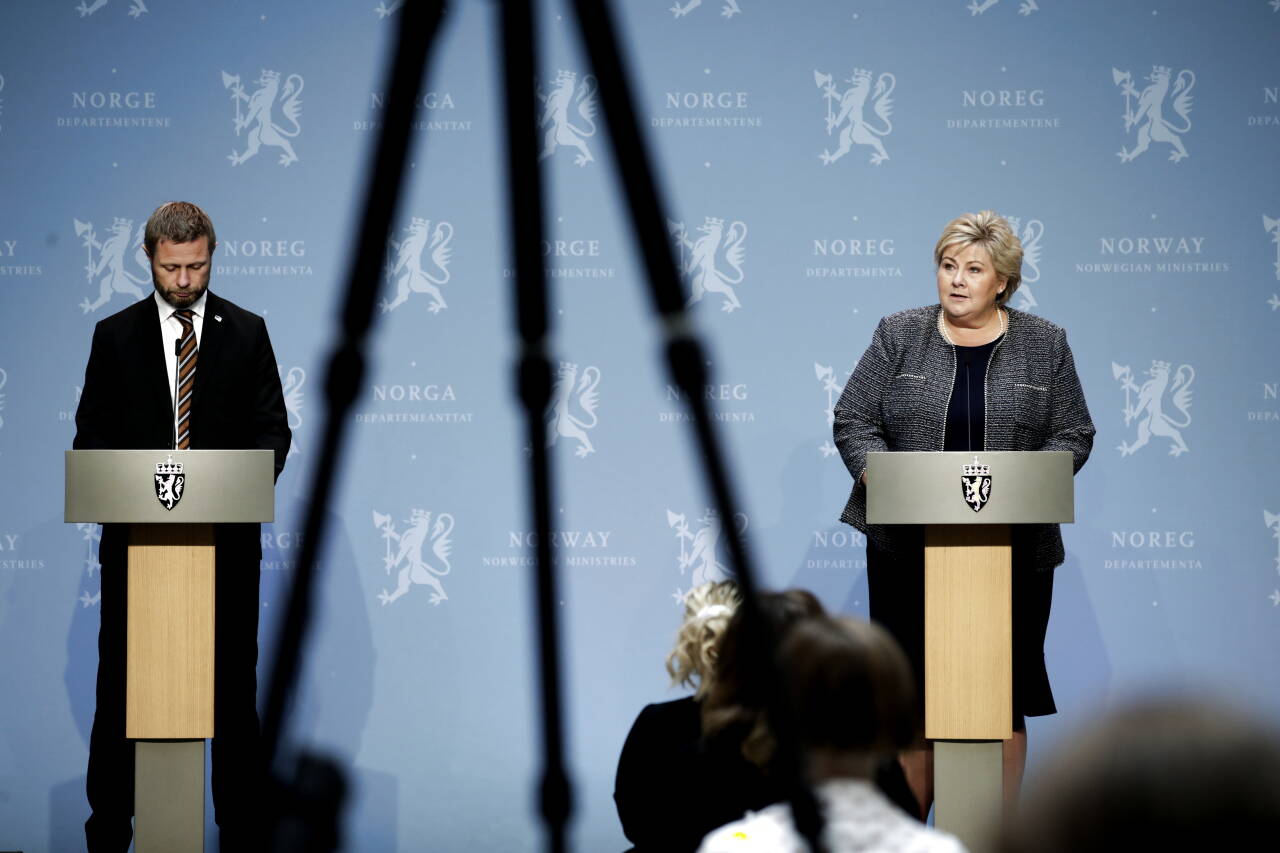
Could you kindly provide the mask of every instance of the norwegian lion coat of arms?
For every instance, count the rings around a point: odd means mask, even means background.
[[[685,224],[668,221],[668,227],[678,249],[681,272],[689,280],[691,287],[689,306],[701,301],[708,293],[722,296],[721,309],[728,313],[742,307],[734,288],[743,282],[745,276],[742,268],[745,258],[744,243],[748,228],[742,221],[734,221],[726,227],[724,219],[707,217],[698,229],[699,237],[690,240]],[[726,274],[719,266],[721,260],[733,271]]]
[[[75,8],[81,18],[90,16],[108,4],[109,0],[81,0]],[[129,17],[137,19],[149,11],[144,0],[131,0],[127,13]]]
[[[290,73],[281,84],[280,73],[274,70],[264,69],[256,82],[258,87],[251,95],[246,92],[238,75],[222,72],[223,86],[230,91],[235,108],[233,123],[237,137],[245,130],[247,146],[243,152],[233,151],[228,157],[233,166],[240,165],[257,154],[263,145],[281,148],[282,152],[278,162],[285,167],[299,160],[290,141],[300,134],[301,97],[305,80],[299,75]],[[286,125],[276,124],[273,110],[278,103]]]
[[[378,595],[378,600],[385,606],[404,596],[414,584],[431,586],[430,604],[437,605],[448,598],[440,580],[451,572],[449,558],[452,548],[451,534],[454,528],[454,517],[448,513],[440,513],[432,524],[432,512],[415,508],[406,522],[409,526],[403,533],[397,532],[392,516],[373,511],[373,523],[381,532],[386,544],[384,567],[387,574],[398,568],[397,587],[392,592],[384,588]],[[392,541],[399,543],[393,554]]]
[[[574,454],[583,458],[596,451],[587,433],[599,423],[595,413],[599,399],[598,385],[600,380],[600,370],[594,366],[587,366],[579,376],[577,363],[561,362],[553,383],[551,409],[548,419],[548,431],[547,446],[551,448],[561,437],[578,441]]]
[[[182,498],[185,485],[185,476],[182,463],[174,461],[170,454],[165,462],[157,463],[155,467],[154,482],[155,491],[157,498],[167,511],[172,511]]]
[[[820,382],[827,398],[827,405],[825,411],[827,430],[827,437],[819,449],[824,458],[837,455],[838,451],[831,438],[831,429],[835,423],[834,412],[834,405],[842,391],[843,385],[838,379],[833,366],[814,362],[815,378]],[[846,381],[852,371],[845,374]]]
[[[150,265],[143,246],[145,224],[140,224],[135,233],[132,219],[116,217],[104,239],[99,241],[93,223],[73,220],[75,232],[87,252],[86,277],[91,282],[98,278],[99,288],[97,298],[92,301],[87,297],[81,301],[80,307],[85,314],[98,310],[109,301],[118,292],[138,300],[144,298],[150,290]],[[136,275],[129,270],[128,255],[132,247],[132,259],[143,275]]]
[[[1280,575],[1280,514],[1272,513],[1265,509],[1263,510],[1265,527],[1273,531],[1273,539],[1277,540],[1277,553],[1274,559],[1276,573]],[[1274,606],[1280,606],[1280,589],[1276,589],[1270,597]]]
[[[728,579],[731,575],[729,567],[718,558],[723,530],[720,517],[715,510],[707,508],[701,518],[695,519],[700,526],[696,531],[692,531],[685,515],[668,509],[667,514],[668,525],[674,532],[680,544],[679,567],[682,576],[688,569],[690,576],[690,590],[706,583]],[[748,527],[748,518],[743,512],[735,515],[737,536],[742,536]],[[682,603],[688,590],[678,590],[673,596]]]
[[[1264,214],[1263,219],[1264,230],[1268,233],[1272,235],[1272,242],[1277,246],[1276,253],[1276,261],[1274,262],[1275,278],[1280,281],[1280,218],[1276,219],[1269,217]]]
[[[814,70],[814,83],[820,88],[827,107],[825,123],[828,137],[839,128],[839,146],[833,153],[825,148],[819,157],[824,165],[829,165],[851,151],[853,145],[866,145],[873,148],[869,161],[875,166],[890,158],[881,140],[892,132],[891,118],[893,105],[892,94],[896,86],[896,76],[887,72],[880,73],[872,89],[872,70],[855,68],[851,77],[846,80],[851,86],[842,92],[837,88],[833,75]],[[877,123],[870,123],[863,114],[869,100]]]
[[[973,462],[964,466],[961,479],[962,493],[965,502],[975,513],[980,511],[989,503],[992,487],[992,478],[990,466],[979,462],[975,455]]]
[[[1023,248],[1023,274],[1015,296],[1019,300],[1016,306],[1019,310],[1029,311],[1039,305],[1029,285],[1040,280],[1040,263],[1042,251],[1041,240],[1045,229],[1041,219],[1028,219],[1023,227],[1021,218],[1016,216],[1005,216],[1013,233],[1019,237]]]
[[[277,371],[282,373],[282,389],[289,427],[292,432],[292,436],[287,458],[299,452],[297,434],[303,423],[302,409],[303,405],[303,386],[306,380],[306,373],[302,367],[293,366],[286,373],[279,366]]]
[[[969,0],[966,9],[974,16],[982,15],[989,9],[998,4],[1001,0]],[[1039,10],[1036,0],[1024,0],[1019,5],[1018,14],[1022,16],[1028,16]]]
[[[539,124],[544,128],[543,145],[539,155],[539,161],[548,158],[562,145],[577,149],[574,159],[575,165],[582,166],[595,160],[586,142],[598,132],[594,120],[597,109],[597,97],[598,84],[595,76],[587,75],[578,85],[576,71],[560,70],[550,91],[544,95],[540,85],[537,90],[537,96],[544,104]],[[577,117],[584,125],[576,124],[569,111],[576,106]]]
[[[1173,372],[1171,363],[1155,359],[1147,373],[1150,378],[1139,387],[1133,377],[1133,371],[1129,366],[1112,363],[1113,377],[1122,384],[1125,391],[1124,421],[1126,425],[1137,422],[1137,434],[1134,442],[1124,442],[1118,448],[1123,456],[1131,455],[1148,443],[1153,435],[1167,438],[1171,441],[1170,456],[1179,456],[1189,450],[1181,431],[1191,424],[1190,408],[1192,401],[1191,386],[1195,378],[1195,371],[1190,365],[1182,364]],[[1163,408],[1167,393],[1171,393],[1172,406],[1183,416],[1177,421],[1165,413]]]
[[[1125,98],[1126,108],[1124,120],[1126,134],[1137,126],[1137,141],[1132,149],[1123,148],[1117,153],[1123,163],[1129,162],[1146,151],[1153,141],[1170,144],[1173,148],[1168,159],[1177,162],[1187,157],[1188,153],[1180,137],[1191,128],[1192,91],[1196,82],[1195,74],[1188,69],[1182,69],[1173,79],[1171,67],[1156,65],[1148,77],[1149,84],[1139,93],[1129,72],[1113,68],[1113,82],[1120,87]],[[1163,110],[1166,99],[1172,95],[1172,109],[1179,116],[1181,127],[1164,118]],[[1137,98],[1136,110],[1132,103]]]
[[[384,299],[379,302],[382,313],[388,313],[407,301],[412,293],[426,294],[431,300],[427,307],[431,313],[439,313],[447,306],[440,288],[450,280],[449,264],[452,253],[451,242],[454,232],[452,224],[446,221],[439,221],[432,230],[430,220],[414,217],[405,230],[407,234],[402,241],[388,240],[388,258],[384,268],[387,281],[396,281],[396,296],[390,301]]]
[[[703,0],[688,0],[684,3],[677,2],[669,9],[676,19],[689,15],[693,10],[702,5]],[[721,17],[728,19],[742,12],[737,0],[725,0],[724,4],[721,9]]]

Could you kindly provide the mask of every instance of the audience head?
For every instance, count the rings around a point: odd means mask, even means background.
[[[695,688],[695,697],[700,698],[708,691],[713,677],[721,638],[743,597],[735,581],[727,580],[703,584],[690,590],[684,597],[684,617],[673,648],[666,661],[666,667],[674,685],[683,685]]]
[[[770,700],[767,672],[772,663],[764,657],[771,652],[760,644],[758,635],[749,624],[747,611],[741,607],[729,622],[721,641],[715,679],[703,703],[703,736],[712,737],[721,733],[741,737],[741,750],[744,756],[761,767],[767,766],[772,757],[775,744],[767,725],[766,710]],[[759,595],[760,614],[775,638],[783,637],[793,625],[804,619],[825,614],[822,605],[811,592],[799,588],[780,592],[764,592]]]
[[[1006,828],[1003,853],[1056,853],[1081,850],[1251,849],[1260,839],[1280,837],[1280,730],[1219,704],[1189,699],[1148,700],[1114,713],[1081,734],[1066,740],[1029,789],[1018,811]]]
[[[811,755],[818,753],[828,756],[855,755],[870,759],[894,754],[912,744],[915,735],[914,684],[910,666],[901,648],[884,629],[869,622],[815,616],[797,623],[782,641],[778,654],[785,686],[789,697],[799,744]]]

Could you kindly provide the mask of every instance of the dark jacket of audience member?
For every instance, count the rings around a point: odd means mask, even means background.
[[[712,685],[720,643],[742,597],[735,582],[727,581],[698,585],[686,595],[684,618],[666,665],[673,684],[695,688],[694,696],[646,706],[633,724],[622,749],[616,776],[614,798],[624,833],[638,850],[669,851],[693,850],[709,828],[739,816],[742,810],[773,802],[777,795],[763,789],[763,774],[731,748],[715,749],[701,742],[701,701]]]
[[[759,667],[758,656],[751,656],[742,633],[742,614],[736,611],[716,632],[714,622],[702,627],[697,615],[716,592],[710,584],[692,591],[686,601],[686,618],[668,666],[674,682],[694,683],[680,675],[690,669],[699,673],[696,696],[645,707],[633,725],[620,754],[614,796],[625,835],[642,851],[694,851],[709,830],[777,801],[785,795],[781,785],[762,765],[746,758],[742,743],[759,722],[763,732],[764,702],[752,671]],[[805,590],[762,594],[761,607],[778,632],[805,616],[823,613],[821,603]],[[714,695],[725,720],[712,737],[703,737],[706,705]],[[727,654],[732,685],[720,689]],[[706,645],[714,633],[715,644]]]
[[[623,830],[637,851],[694,851],[709,830],[740,817],[746,810],[757,810],[781,798],[782,792],[760,769],[743,758],[736,744],[724,741],[707,743],[702,740],[700,704],[691,696],[680,700],[649,705],[641,712],[626,739],[619,762],[614,795]]]

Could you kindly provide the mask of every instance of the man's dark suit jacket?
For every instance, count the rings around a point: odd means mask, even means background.
[[[273,449],[276,477],[282,470],[291,441],[277,366],[263,319],[211,293],[207,293],[190,417],[190,444],[192,449]],[[157,309],[153,295],[97,323],[76,418],[75,449],[160,449],[173,447],[173,376],[168,376]],[[260,558],[257,525],[223,525],[218,530],[218,547],[250,548]],[[123,530],[110,525],[104,530],[101,551],[124,547]]]

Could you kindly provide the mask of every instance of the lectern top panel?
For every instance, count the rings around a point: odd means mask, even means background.
[[[65,452],[65,487],[64,522],[129,523],[232,523],[271,522],[274,518],[274,453],[270,450],[74,450]]]
[[[988,524],[1069,523],[1074,521],[1072,453],[1065,451],[987,451],[978,452],[874,452],[867,455],[867,522],[873,524]]]

